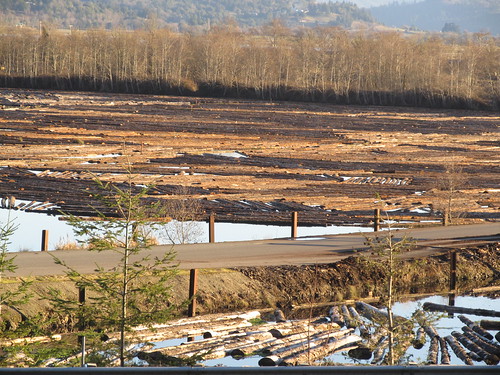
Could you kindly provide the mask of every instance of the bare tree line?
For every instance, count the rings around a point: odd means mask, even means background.
[[[115,30],[111,31],[95,30],[65,32],[54,30],[43,30],[0,28],[0,84],[7,87],[20,87],[83,90],[94,90],[136,93],[170,93],[192,95],[231,96],[280,100],[299,100],[326,101],[339,103],[500,109],[500,40],[487,34],[474,34],[456,39],[449,37],[429,34],[406,36],[396,33],[352,33],[336,28],[318,28],[293,31],[284,27],[277,21],[250,32],[243,32],[232,25],[214,28],[203,34],[177,33],[164,29],[131,31]]]

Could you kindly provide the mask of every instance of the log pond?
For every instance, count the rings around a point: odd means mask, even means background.
[[[263,359],[262,355],[237,356],[233,357],[227,353],[225,357],[210,359],[200,362],[204,366],[252,367],[259,367],[259,362]],[[394,306],[394,313],[403,317],[409,318],[414,311],[420,308],[426,302],[431,302],[446,305],[450,302],[449,295],[443,296],[437,295],[415,300],[410,300],[402,302],[397,302]],[[473,306],[496,311],[500,311],[500,299],[483,296],[458,296],[454,298],[456,306]],[[451,315],[447,314],[439,314],[439,320],[435,323],[435,327],[439,336],[444,337],[452,334],[453,331],[461,332],[464,325],[463,321],[459,319],[458,314]],[[410,346],[403,357],[402,364],[426,364],[431,340],[427,337],[424,345],[418,349]],[[351,357],[348,350],[340,350],[324,358],[323,361],[328,361],[328,364],[353,364],[370,365],[373,359],[356,359]],[[167,355],[169,352],[168,347],[177,347],[187,340],[187,338],[174,339],[156,342],[151,350],[160,350]],[[464,365],[463,361],[458,358],[450,347],[449,349],[450,359],[450,365]],[[470,315],[466,315],[471,321],[478,321],[483,318],[479,316]],[[322,307],[324,315],[328,314],[329,306]],[[358,327],[352,334],[361,336]],[[271,315],[262,312],[262,318],[265,319]],[[203,336],[197,336],[194,339],[203,341]],[[484,365],[484,362],[474,362],[478,365]],[[322,317],[318,316],[311,320],[314,320]],[[138,364],[144,364],[144,363],[138,360]],[[351,344],[350,348],[355,347]],[[492,331],[494,336],[496,332]],[[261,330],[265,331],[266,327]],[[344,327],[343,330],[348,331]],[[273,327],[272,322],[270,327]]]

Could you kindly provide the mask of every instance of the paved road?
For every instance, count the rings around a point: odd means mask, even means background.
[[[244,266],[289,265],[316,264],[334,262],[353,254],[353,251],[367,250],[365,234],[349,234],[296,239],[282,239],[206,244],[178,245],[174,247],[181,269],[202,268],[218,268]],[[394,231],[395,239],[399,239],[406,235],[416,240],[417,248],[404,256],[424,256],[452,248],[460,248],[472,243],[500,241],[500,222],[495,223],[459,226],[422,228]],[[90,273],[94,271],[96,263],[108,269],[118,262],[118,255],[111,251],[97,253],[79,250],[72,251],[24,252],[17,255],[15,262],[19,267],[15,275],[24,277],[31,276],[64,274],[65,268],[55,264],[51,254],[55,255],[81,272]],[[153,255],[159,255],[172,247],[168,246],[156,246],[151,250]]]

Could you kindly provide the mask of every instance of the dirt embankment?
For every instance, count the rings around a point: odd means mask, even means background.
[[[263,309],[278,306],[286,310],[295,305],[333,302],[351,299],[380,296],[383,291],[382,272],[380,266],[361,257],[353,256],[335,263],[309,266],[252,267],[228,270],[202,270],[199,277],[198,314],[234,311],[259,308]],[[500,285],[500,242],[477,248],[466,248],[458,251],[457,287],[461,293],[478,287],[494,285]],[[449,278],[449,264],[448,253],[423,259],[409,260],[402,264],[402,277],[397,284],[398,292],[403,294],[447,292]],[[71,282],[63,280],[44,279],[35,281],[31,288],[33,293],[40,296],[45,295],[51,287],[59,289],[65,297],[77,299],[76,289]],[[179,302],[187,298],[189,274],[179,274],[174,281],[174,299]],[[21,309],[23,313],[29,316],[50,310],[49,303],[45,300],[40,301],[35,298]],[[20,318],[11,311],[10,317],[14,322]],[[6,287],[13,287],[16,283],[8,283]],[[66,323],[72,324],[66,316]],[[179,314],[186,313],[180,310]]]

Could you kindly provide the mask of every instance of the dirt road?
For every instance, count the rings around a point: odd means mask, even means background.
[[[354,251],[367,250],[365,234],[350,234],[309,238],[265,240],[208,244],[176,245],[174,249],[181,269],[202,268],[222,268],[244,266],[266,266],[332,263],[354,254]],[[481,242],[500,242],[500,222],[494,223],[457,226],[424,228],[396,231],[394,233],[396,239],[406,236],[413,238],[416,242],[416,248],[402,256],[409,257],[422,257],[453,248],[458,248]],[[84,250],[69,251],[35,252],[19,253],[15,259],[18,269],[15,275],[21,277],[64,274],[64,268],[55,264],[52,255],[56,256],[81,272],[92,273],[97,263],[105,268],[111,268],[118,260],[118,256],[115,252],[90,253]],[[152,255],[158,255],[170,249],[170,246],[157,246],[152,249]]]

